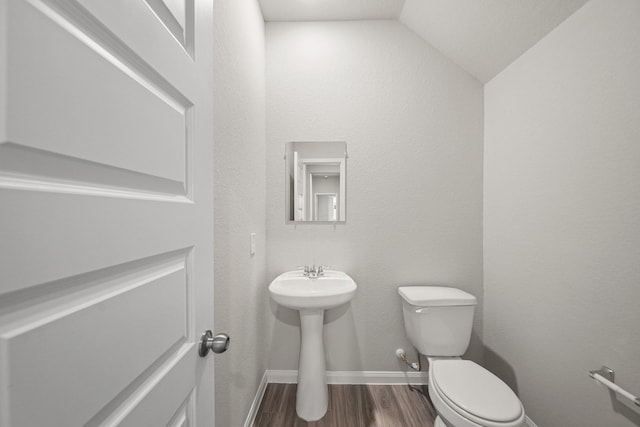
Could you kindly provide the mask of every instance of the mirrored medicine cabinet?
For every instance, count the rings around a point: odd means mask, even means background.
[[[314,141],[312,142],[287,142],[285,152],[285,203],[286,220],[289,223],[333,223],[346,221],[346,167],[347,153],[346,142]]]

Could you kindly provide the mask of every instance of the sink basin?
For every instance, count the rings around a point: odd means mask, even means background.
[[[349,302],[355,294],[357,287],[353,279],[343,272],[332,270],[326,270],[323,276],[315,278],[305,277],[301,271],[293,271],[282,274],[272,281],[269,290],[274,301],[283,306],[296,310],[313,309],[330,309]]]
[[[357,287],[353,279],[343,272],[334,270],[325,270],[324,275],[311,278],[304,276],[303,272],[298,270],[284,273],[275,278],[269,286],[269,290],[273,300],[282,306],[300,311],[300,351],[296,400],[296,411],[299,417],[307,421],[316,421],[323,417],[327,410],[328,403],[323,336],[323,319],[325,310],[347,303],[354,297]]]

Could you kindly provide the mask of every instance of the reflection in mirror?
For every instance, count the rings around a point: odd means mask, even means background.
[[[288,142],[285,154],[286,168],[286,192],[285,196],[286,204],[285,210],[287,222],[346,222],[346,142]]]

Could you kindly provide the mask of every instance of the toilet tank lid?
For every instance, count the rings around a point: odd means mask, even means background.
[[[456,288],[439,286],[402,286],[397,290],[403,299],[412,305],[419,306],[448,306],[477,305],[476,297],[466,292]]]

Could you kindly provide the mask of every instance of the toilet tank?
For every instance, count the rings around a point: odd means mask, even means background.
[[[406,334],[416,349],[422,354],[429,356],[462,356],[468,347],[472,329],[474,309],[477,302],[475,296],[456,288],[437,286],[404,286],[399,288],[399,293],[402,297],[403,313]]]

